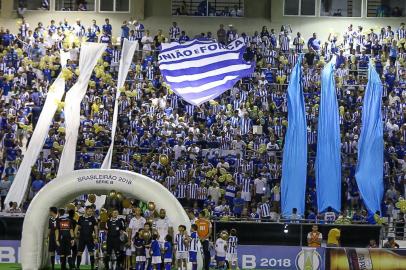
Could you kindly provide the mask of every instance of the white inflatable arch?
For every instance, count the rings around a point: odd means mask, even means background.
[[[148,177],[133,172],[118,170],[112,170],[92,169],[90,170],[78,170],[64,175],[53,180],[49,183],[35,196],[28,209],[24,220],[21,244],[21,262],[23,270],[36,270],[40,269],[48,264],[47,247],[45,244],[47,237],[46,233],[48,224],[49,206],[55,206],[60,207],[71,201],[79,195],[87,193],[104,194],[111,190],[114,190],[143,201],[154,201],[156,205],[157,209],[164,208],[176,231],[178,226],[182,224],[186,225],[189,231],[191,225],[188,216],[179,202],[167,189],[157,182]]]

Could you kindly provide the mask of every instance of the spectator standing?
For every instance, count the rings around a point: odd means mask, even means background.
[[[318,230],[318,226],[317,225],[313,225],[312,227],[312,231],[308,233],[307,238],[307,242],[309,247],[321,247],[322,237],[322,232],[321,234]]]
[[[4,176],[0,182],[0,211],[1,211],[6,208],[4,203],[8,192],[11,186],[11,182],[9,181],[7,176]]]
[[[220,24],[219,29],[217,32],[217,39],[219,43],[226,44],[227,33],[225,29],[224,30],[224,25],[222,24]]]

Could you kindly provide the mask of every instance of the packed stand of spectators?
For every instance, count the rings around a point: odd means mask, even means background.
[[[290,26],[282,26],[280,32],[265,27],[252,33],[239,33],[232,25],[226,29],[222,24],[216,33],[202,33],[194,37],[216,39],[222,43],[228,43],[241,36],[247,44],[245,59],[256,61],[257,68],[251,76],[240,81],[233,88],[214,100],[198,106],[190,105],[172,92],[163,81],[158,68],[157,57],[161,43],[175,41],[183,43],[191,39],[175,22],[165,31],[159,30],[155,35],[139,22],[131,20],[122,23],[120,39],[112,36],[113,27],[107,18],[102,26],[94,20],[92,25],[85,26],[80,21],[70,22],[66,19],[58,23],[53,20],[48,24],[38,22],[34,27],[22,18],[18,33],[12,33],[7,29],[0,29],[0,140],[0,172],[1,176],[0,193],[3,200],[17,171],[51,84],[61,71],[65,74],[67,92],[77,79],[80,41],[108,43],[107,48],[92,75],[86,95],[81,104],[81,120],[75,169],[99,168],[109,145],[120,53],[120,40],[126,39],[139,42],[139,49],[135,54],[124,88],[120,89],[118,126],[112,167],[137,172],[151,177],[169,189],[185,207],[197,210],[205,207],[213,216],[219,218],[236,217],[277,221],[280,217],[282,151],[287,124],[287,106],[286,91],[290,73],[300,54],[304,53],[303,80],[308,126],[309,153],[305,216],[295,214],[288,219],[324,219],[325,214],[317,212],[314,169],[317,137],[317,123],[320,89],[320,71],[333,54],[337,54],[336,71],[336,87],[339,104],[342,141],[342,213],[335,213],[334,220],[339,218],[356,222],[369,222],[354,177],[364,91],[366,87],[368,62],[373,61],[382,79],[384,90],[382,107],[385,145],[384,180],[386,193],[383,202],[383,216],[404,219],[394,204],[405,194],[406,157],[405,153],[406,125],[405,24],[401,25],[394,30],[389,26],[379,30],[348,27],[343,34],[331,33],[327,40],[321,41],[315,32],[307,41],[298,33],[294,35]],[[55,178],[64,141],[64,125],[63,102],[61,102],[42,151],[31,173],[31,188],[22,210],[44,185]],[[71,52],[66,69],[61,68],[59,54],[60,49]]]

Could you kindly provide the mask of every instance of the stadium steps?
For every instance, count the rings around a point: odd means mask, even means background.
[[[352,17],[353,15],[353,0],[348,0],[347,3],[347,17]]]
[[[379,6],[380,7],[382,4],[382,0],[368,0],[367,5],[367,17],[376,17],[376,12]]]

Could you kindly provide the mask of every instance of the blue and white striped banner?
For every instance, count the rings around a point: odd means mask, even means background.
[[[248,62],[243,59],[243,55],[245,51],[246,45],[241,37],[226,46],[215,41],[196,39],[182,44],[176,43],[162,44],[162,49],[159,55],[159,67],[165,81],[175,93],[191,104],[198,105],[217,97],[227,90],[233,87],[236,82],[242,78],[250,75],[254,70],[255,66],[255,62]]]

